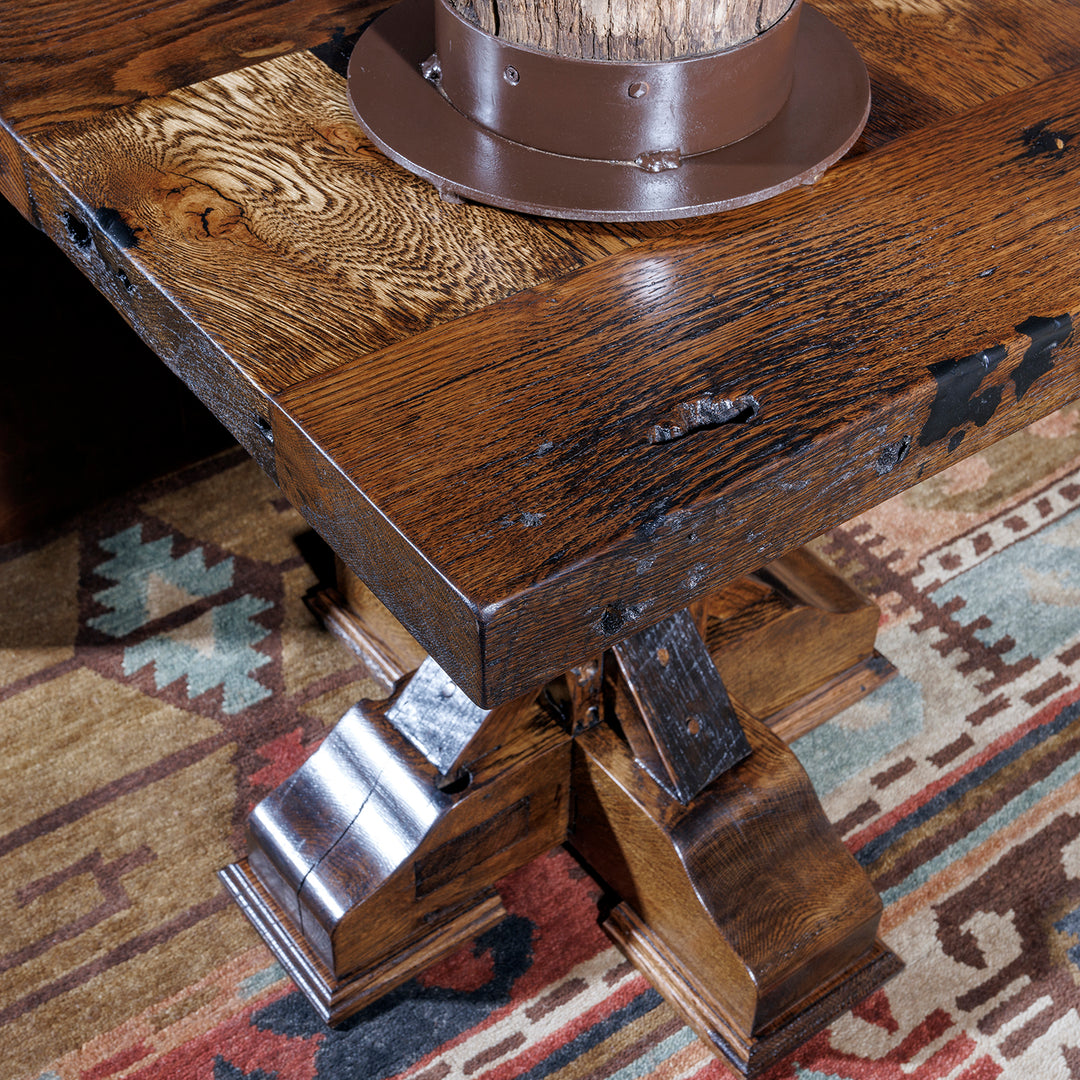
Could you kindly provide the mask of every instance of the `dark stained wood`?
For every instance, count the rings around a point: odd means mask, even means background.
[[[361,703],[348,712],[303,767],[256,807],[248,820],[249,869],[276,906],[272,920],[248,897],[256,917],[297,965],[311,953],[326,972],[322,986],[311,976],[302,984],[316,1003],[344,996],[352,1004],[334,1007],[338,1019],[392,985],[401,954],[442,949],[441,928],[470,913],[497,879],[564,840],[569,810],[570,737],[535,704],[527,701],[495,711],[494,722],[457,754],[454,764],[462,767],[452,784],[388,718],[409,691],[409,680],[388,703]],[[419,675],[422,696],[429,687],[422,668]],[[429,704],[438,711],[437,692]]]
[[[483,893],[473,905],[454,910],[429,927],[429,933],[416,944],[406,947],[388,960],[370,969],[342,978],[337,978],[313,951],[253,872],[246,858],[221,869],[219,876],[225,886],[287,972],[325,1022],[336,1025],[396,987],[451,954],[501,921],[507,914],[497,893]]]
[[[750,749],[720,677],[689,611],[683,611],[624,639],[613,648],[619,674],[611,691],[621,728],[640,763],[657,782],[684,804],[696,797],[707,785],[747,756]]]
[[[860,148],[880,146],[903,134],[967,110],[993,98],[1030,85],[1080,65],[1080,8],[1071,0],[1038,0],[1037,4],[1019,5],[1010,0],[904,0],[886,3],[845,0],[814,0],[814,5],[846,31],[866,63],[872,82],[873,110]]]
[[[623,0],[600,4],[583,0],[452,0],[456,9],[483,29],[503,40],[568,57],[602,60],[668,60],[714,52],[745,42],[772,26],[790,7],[792,0],[729,0],[721,4],[708,0],[658,0],[649,4]]]
[[[826,819],[807,778],[791,751],[762,725],[750,720],[745,729],[754,753],[718,779],[687,807],[680,804],[635,765],[629,749],[606,724],[594,728],[575,739],[571,844],[611,892],[614,937],[672,999],[730,1065],[751,1076],[851,1005],[844,992],[825,1004],[837,988],[850,981],[864,993],[872,986],[900,969],[894,956],[883,966],[876,936],[881,901]]]
[[[235,445],[221,425],[157,359],[57,248],[0,200],[0,277],[5,305],[15,323],[4,347],[4,392],[0,396],[0,544],[34,536],[105,499]]]
[[[785,709],[826,682],[872,657],[880,616],[878,608],[806,549],[801,547],[764,567],[749,578],[729,584],[705,601],[709,619],[705,635],[709,649],[733,701],[763,721]]]
[[[305,602],[314,615],[333,633],[362,658],[375,676],[383,681],[389,689],[406,674],[419,668],[427,654],[359,578],[336,559],[336,587],[320,587],[304,598]]]
[[[87,8],[0,0],[0,191],[48,234],[226,424],[471,696],[493,712],[456,744],[445,776],[385,718],[394,703],[360,708],[253,818],[251,865],[228,878],[315,1002],[339,1017],[499,915],[490,881],[566,835],[574,783],[575,838],[615,895],[609,930],[707,1037],[724,1029],[728,1059],[752,1072],[896,969],[876,941],[877,899],[835,838],[792,755],[748,718],[752,754],[685,807],[654,784],[600,713],[603,651],[867,506],[1029,422],[1080,392],[1072,330],[1080,289],[1074,278],[1080,76],[1050,77],[1080,62],[1080,8],[1069,0],[1042,0],[1031,14],[1001,0],[874,4],[823,0],[867,57],[878,101],[861,147],[891,146],[833,168],[819,185],[762,206],[673,228],[549,224],[473,207],[453,207],[369,150],[347,110],[340,76],[300,48],[337,27],[338,1],[223,5],[197,0],[96,0]],[[706,417],[695,402],[752,397],[753,423],[709,424],[662,443],[648,436],[676,416]],[[558,674],[568,720],[512,697]],[[829,609],[829,589],[806,596],[773,575],[795,611]],[[818,689],[831,702],[852,690],[850,667]],[[415,654],[383,648],[385,678]]]
[[[686,609],[704,638],[737,715],[761,720],[789,744],[897,675],[895,667],[874,648],[878,609],[807,549],[797,549],[755,574],[734,581]],[[337,561],[338,589],[322,588],[305,599],[322,623],[361,656],[390,691],[399,679],[420,667],[427,654],[359,578]],[[546,687],[543,694],[574,735],[598,723],[603,709],[604,664],[599,656],[583,662]]]
[[[743,1076],[754,1076],[793,1051],[843,1013],[852,1008],[903,969],[903,963],[880,939],[846,968],[818,986],[817,990],[761,1031],[748,1035],[732,1026],[724,1012],[698,986],[683,966],[681,958],[666,948],[666,943],[651,932],[628,904],[617,904],[601,924],[607,935],[660,992],[706,1045],[711,1047],[731,1069]]]
[[[255,9],[247,3],[211,10],[195,1],[125,6],[123,20],[105,3],[72,15],[66,3],[27,6],[7,0],[0,7],[12,31],[0,44],[0,191],[47,232],[272,476],[275,462],[266,440],[266,395],[315,370],[325,371],[378,346],[627,248],[645,236],[685,234],[669,225],[624,227],[535,222],[525,242],[508,214],[442,206],[433,192],[367,151],[345,106],[343,80],[307,53],[282,57],[77,124],[58,124],[20,112],[23,96],[82,95],[95,115],[102,105],[67,67],[26,62],[27,50],[84,50],[92,85],[110,84],[131,60],[132,41],[161,61],[162,88],[201,79],[210,69],[191,61],[218,18],[251,38],[250,47],[229,45],[235,58],[263,47]],[[828,11],[869,57],[878,97],[866,137],[873,146],[979,101],[1076,62],[1080,9],[1066,0],[1042,0],[1039,18],[1021,18],[1009,5],[966,2],[912,9],[829,0]],[[432,261],[431,250],[444,251],[443,224],[467,217],[463,253]],[[712,219],[722,237],[756,228],[759,214]],[[930,97],[885,84],[915,71]],[[377,223],[401,199],[390,219],[406,243],[387,242]],[[451,278],[425,292],[420,280],[441,266]],[[263,321],[252,296],[283,299]],[[266,12],[271,37],[282,24],[281,4]],[[91,237],[86,247],[70,238],[70,218]],[[147,50],[151,37],[127,36],[132,27],[166,34]],[[950,64],[938,63],[936,46],[949,40]],[[106,218],[115,236],[95,220],[97,210],[117,211]],[[285,13],[328,11],[312,1]],[[504,234],[490,224],[506,220],[515,226]],[[480,234],[490,238],[478,252],[471,241]],[[141,239],[132,248],[120,223]],[[489,269],[498,266],[499,284],[491,283]]]
[[[694,710],[704,723],[694,737],[708,743],[709,694],[726,699],[690,611],[660,630],[647,631],[618,646],[606,690],[597,664],[567,674],[571,716],[554,723],[540,703],[549,697],[499,707],[489,714],[469,704],[430,658],[383,704],[362,703],[350,710],[312,757],[250,815],[248,859],[223,871],[224,883],[323,1017],[337,1023],[499,916],[490,891],[495,878],[568,837],[609,892],[608,932],[709,1042],[744,1075],[755,1075],[900,969],[899,961],[875,939],[881,905],[868,880],[831,829],[803,770],[785,745],[753,717],[732,726],[747,753],[699,791],[668,793],[693,772],[693,747],[674,745],[669,728]],[[650,756],[630,734],[634,723],[657,741],[652,754],[668,772],[658,781],[640,766]]]
[[[279,481],[294,503],[475,701],[490,704],[518,694],[729,581],[1073,399],[1080,389],[1070,312],[1080,312],[1080,285],[1056,252],[1072,250],[1080,207],[1075,131],[1080,129],[1080,75],[1071,75],[1004,98],[922,136],[854,161],[819,184],[732,217],[705,220],[552,282],[280,393],[273,416]],[[658,420],[705,393],[731,398],[752,393],[761,407],[754,422],[716,426],[658,445],[647,437]]]
[[[44,130],[62,121],[83,118],[144,97],[153,96],[287,53],[311,47],[357,30],[373,13],[390,5],[388,0],[235,0],[226,4],[211,0],[98,0],[83,5],[57,0],[27,4],[19,0],[8,0],[0,8],[4,32],[0,55],[0,111],[8,124],[24,133]]]
[[[870,656],[828,680],[817,684],[803,697],[782,709],[762,719],[772,731],[789,744],[851,706],[897,676],[899,670],[884,656],[875,649]],[[746,712],[736,703],[736,713],[742,717]]]

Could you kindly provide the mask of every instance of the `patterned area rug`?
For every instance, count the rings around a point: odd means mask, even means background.
[[[214,872],[241,854],[246,811],[299,764],[353,700],[386,692],[355,657],[313,623],[301,599],[314,580],[307,527],[247,460],[233,452],[136,492],[35,541],[0,550],[0,775],[0,1054],[3,1076],[31,1080],[447,1080],[637,1080],[717,1080],[728,1075],[596,928],[594,886],[563,851],[541,858],[499,885],[510,917],[475,943],[332,1031],[320,1023],[222,891]],[[1071,407],[819,540],[815,548],[883,606],[879,648],[900,670],[899,677],[796,744],[833,821],[886,900],[883,935],[909,965],[903,974],[769,1073],[770,1080],[975,1080],[1080,1077],[1080,414]]]

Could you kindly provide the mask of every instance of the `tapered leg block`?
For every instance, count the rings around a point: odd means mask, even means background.
[[[573,829],[569,840],[610,891],[613,903],[604,928],[695,1029],[739,1074],[754,1076],[900,970],[901,962],[876,939],[882,904],[862,870],[840,842],[822,810],[804,771],[788,748],[763,725],[749,720],[744,726],[754,752],[683,806],[636,766],[626,745],[605,725],[580,735],[575,744]]]
[[[442,772],[387,719],[388,706],[363,703],[347,713],[313,756],[281,787],[256,807],[248,822],[249,859],[224,870],[223,880],[320,1013],[336,1022],[486,929],[502,910],[490,888],[496,880],[565,840],[569,807],[570,737],[534,705],[512,706],[507,714],[466,717],[501,734],[499,740],[472,739],[462,753],[476,752],[478,760],[456,762],[452,775]]]

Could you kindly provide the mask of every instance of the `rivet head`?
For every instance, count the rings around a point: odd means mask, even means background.
[[[647,82],[641,81],[632,83],[628,88],[628,94],[631,99],[639,99],[647,95],[650,88]]]
[[[507,66],[504,70],[503,75],[504,79],[511,85],[517,85],[520,80],[520,75],[517,69],[512,66]]]

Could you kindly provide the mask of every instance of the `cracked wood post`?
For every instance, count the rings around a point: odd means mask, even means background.
[[[451,0],[460,14],[501,40],[577,59],[664,61],[716,52],[752,39],[776,23],[791,6],[791,0],[651,0],[533,0]]]

